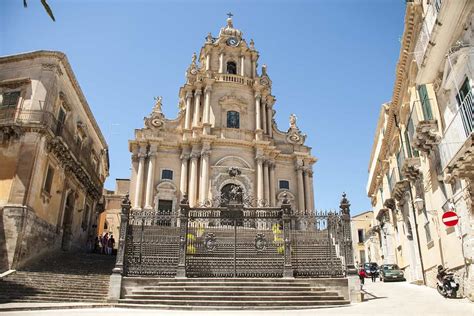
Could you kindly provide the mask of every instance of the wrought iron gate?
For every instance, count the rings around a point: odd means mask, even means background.
[[[130,210],[130,203],[127,196],[122,205],[122,210],[119,246],[115,271],[128,276],[138,276],[143,275],[163,277],[342,277],[353,265],[350,219],[347,199],[343,198],[340,212],[332,212],[292,211],[290,203],[283,203],[281,207],[248,207],[238,204],[230,204],[225,207],[190,208],[186,200],[182,202],[178,213],[167,210]]]
[[[189,211],[186,238],[186,277],[283,277],[284,263],[284,255],[283,222],[281,208],[246,208],[231,205],[225,208],[203,209],[194,209]]]

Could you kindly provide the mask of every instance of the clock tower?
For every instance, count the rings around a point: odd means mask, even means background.
[[[286,195],[295,210],[314,210],[312,165],[317,161],[311,154],[311,148],[304,145],[306,136],[298,128],[295,115],[291,115],[289,127],[285,132],[278,129],[274,120],[276,99],[272,94],[272,82],[264,64],[259,74],[256,67],[259,56],[252,39],[247,43],[242,32],[234,27],[231,13],[225,24],[221,29],[217,37],[208,34],[198,56],[194,54],[186,72],[184,85],[179,89],[179,113],[176,119],[167,119],[162,112],[162,100],[159,96],[151,113],[145,120],[145,127],[135,130],[135,139],[129,141],[129,148],[132,154],[131,200],[133,209],[164,209],[177,210],[179,201],[187,194],[190,207],[218,205],[227,202],[229,192],[242,192],[242,203],[254,206],[278,206]]]

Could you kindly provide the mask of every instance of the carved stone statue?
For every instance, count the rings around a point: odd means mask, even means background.
[[[162,96],[157,96],[159,97],[154,97],[155,102],[156,100],[155,105],[153,111],[153,112],[157,112],[162,113]]]
[[[289,120],[291,130],[292,129],[296,129],[298,128],[296,124],[297,118],[295,114],[291,114]]]
[[[195,52],[194,52],[192,56],[192,64],[196,64],[196,62],[197,56]]]

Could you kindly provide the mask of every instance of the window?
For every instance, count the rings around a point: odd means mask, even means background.
[[[227,63],[227,73],[230,74],[236,74],[237,72],[237,68],[236,63],[231,61]]]
[[[173,178],[173,172],[172,170],[164,169],[163,171],[162,169],[162,174],[161,178],[164,179],[172,180]]]
[[[15,91],[11,92],[6,92],[1,95],[0,96],[0,108],[15,107],[19,104],[18,103],[20,95],[20,91]]]
[[[61,107],[60,107],[58,115],[57,124],[56,134],[61,134],[64,124],[66,116],[66,114],[65,110]]]
[[[239,112],[233,111],[228,111],[227,114],[227,128],[240,128],[240,116]]]
[[[364,243],[364,230],[362,229],[358,229],[358,243]]]
[[[471,89],[468,78],[466,78],[459,90],[459,94],[455,96],[460,108],[460,112],[466,136],[470,134],[474,128],[474,124],[472,118],[472,111],[468,105],[472,102],[472,94]]]
[[[430,231],[429,222],[427,222],[424,226],[425,230],[427,244],[428,242],[429,244],[432,240],[431,232]]]
[[[47,192],[49,194],[51,193],[52,181],[53,181],[54,173],[54,169],[50,166],[48,165],[45,182],[44,181],[43,191]]]
[[[279,187],[280,189],[284,189],[289,190],[289,181],[285,180],[280,180],[279,183]]]
[[[419,155],[418,151],[412,148],[411,145],[411,139],[413,139],[413,137],[415,130],[411,116],[408,122],[407,130],[405,132],[405,137],[407,142],[407,146],[410,159],[412,157],[419,157]],[[415,115],[414,113],[411,115]]]
[[[421,104],[423,112],[424,120],[432,120],[433,118],[432,112],[431,109],[430,101],[428,97],[428,93],[426,87],[427,86],[423,84],[423,85],[418,86],[418,90]]]

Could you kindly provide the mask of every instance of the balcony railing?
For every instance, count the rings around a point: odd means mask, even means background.
[[[252,86],[253,84],[253,80],[249,78],[238,75],[230,74],[216,74],[216,81],[219,82],[227,82],[239,84],[243,85]]]
[[[445,130],[440,144],[439,145],[441,164],[443,170],[447,166],[455,155],[461,148],[468,137],[470,136],[474,129],[474,98],[471,90],[466,96],[459,107],[457,109],[452,119],[447,126]]]
[[[441,0],[436,0],[428,5],[426,12],[416,45],[414,51],[415,60],[420,68],[423,62],[426,50],[430,41],[431,34],[437,18],[439,11],[441,7]]]
[[[70,128],[58,122],[51,112],[39,110],[25,110],[12,108],[0,110],[0,125],[34,126],[48,130],[51,134],[61,139],[66,146],[74,156],[78,162],[84,166],[95,185],[100,186],[101,182],[98,175],[96,167],[92,163],[92,150],[90,144],[79,143],[75,134]]]

